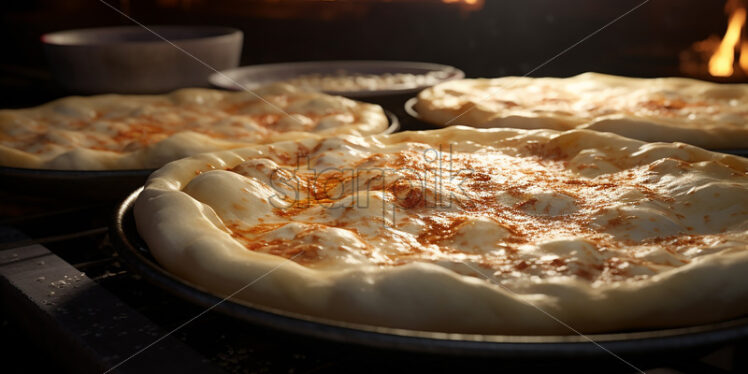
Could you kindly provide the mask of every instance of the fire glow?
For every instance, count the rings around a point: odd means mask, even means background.
[[[442,0],[443,3],[450,4],[456,3],[459,4],[463,4],[467,6],[472,6],[481,7],[483,2],[482,0]]]
[[[480,11],[484,6],[486,0],[219,0],[151,0],[156,2],[158,7],[166,9],[179,9],[186,12],[197,13],[215,14],[224,16],[290,20],[294,19],[317,20],[327,21],[361,19],[371,13],[390,8],[412,9],[421,6],[428,7],[428,10],[439,9],[446,11],[453,11],[463,17],[473,12]],[[128,13],[130,0],[121,0],[123,12]]]
[[[691,48],[682,52],[680,56],[680,70],[685,74],[699,78],[706,79],[713,78],[720,81],[724,80],[728,81],[745,80],[748,75],[748,38],[742,37],[746,33],[745,26],[748,16],[748,0],[728,0],[725,6],[727,17],[727,29],[721,37],[713,34],[709,38],[694,43]]]
[[[709,72],[712,76],[721,77],[728,77],[733,75],[734,71],[734,63],[735,51],[740,45],[740,55],[739,64],[743,71],[748,70],[748,42],[741,42],[741,35],[746,19],[746,8],[740,7],[733,11],[729,18],[728,27],[726,32],[719,46],[709,61]]]

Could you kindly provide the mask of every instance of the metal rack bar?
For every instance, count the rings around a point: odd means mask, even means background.
[[[15,323],[19,323],[46,350],[52,353],[59,363],[73,372],[102,373],[128,357],[128,353],[136,352],[164,334],[163,330],[139,313],[129,307],[78,270],[39,244],[25,247],[0,251],[0,300]],[[120,367],[113,372],[124,373],[161,372],[198,373],[217,373],[222,371],[202,356],[174,337],[168,337]]]

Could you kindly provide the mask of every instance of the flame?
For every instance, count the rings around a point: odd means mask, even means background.
[[[483,0],[441,0],[442,3],[447,4],[457,4],[466,9],[481,9],[483,5]]]
[[[747,41],[743,41],[741,46],[740,53],[739,65],[744,72],[748,72],[748,43]]]
[[[719,46],[709,61],[709,72],[712,76],[723,77],[728,77],[733,74],[734,56],[736,47],[740,44],[741,32],[746,20],[746,8],[737,8],[730,16],[727,30]],[[748,66],[748,54],[741,52],[748,49],[746,43],[742,43],[740,58],[740,67],[745,70]]]

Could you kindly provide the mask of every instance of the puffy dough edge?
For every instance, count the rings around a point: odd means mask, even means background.
[[[498,112],[485,110],[479,105],[466,104],[458,108],[443,108],[434,106],[432,102],[439,85],[420,91],[414,108],[422,120],[436,126],[443,127],[450,125],[463,125],[481,128],[504,128],[565,130],[577,128],[613,133],[640,140],[654,142],[682,142],[711,149],[748,148],[748,127],[740,128],[721,127],[716,123],[693,128],[678,127],[678,121],[663,118],[635,116],[620,114],[599,117],[590,121],[574,116],[551,115],[545,116],[530,112],[525,112],[509,109]],[[730,85],[739,87],[723,87],[724,85],[687,78],[634,78],[594,73],[585,73],[569,78],[559,78],[579,81],[592,80],[613,85],[629,85],[636,82],[647,81],[670,85],[674,87],[688,87],[697,88],[706,92],[710,89],[743,90],[748,96],[748,85]],[[542,78],[516,77],[505,78],[529,80]],[[459,84],[460,81],[451,81],[443,84]]]
[[[104,170],[149,169],[158,168],[171,161],[205,152],[211,152],[248,146],[252,143],[218,139],[190,131],[181,131],[170,136],[163,140],[136,151],[121,153],[83,148],[77,148],[66,151],[51,158],[45,158],[40,155],[9,147],[0,144],[0,165],[21,168],[63,170]],[[65,105],[86,109],[104,107],[119,100],[127,100],[148,102],[156,100],[167,100],[177,103],[194,101],[194,97],[201,95],[209,96],[213,100],[223,99],[232,95],[245,95],[251,97],[255,95],[284,93],[311,96],[323,95],[330,96],[322,93],[304,91],[284,84],[275,84],[256,89],[254,94],[197,88],[185,88],[161,95],[124,95],[110,94],[87,97],[72,96],[59,99],[33,108],[0,110],[0,131],[14,121],[15,116],[23,116],[27,113],[42,113],[53,110],[56,106]],[[344,135],[369,135],[384,132],[389,126],[389,120],[381,107],[377,105],[343,98],[354,102],[359,119],[356,123],[341,127],[332,128],[316,132],[293,131],[275,134],[257,144],[264,144],[287,140],[321,136]]]
[[[482,280],[457,274],[433,264],[415,263],[395,268],[381,269],[366,268],[336,271],[314,270],[279,257],[249,251],[232,239],[212,209],[180,191],[196,175],[194,170],[233,167],[249,157],[263,155],[264,146],[254,146],[235,150],[200,155],[170,163],[152,175],[135,204],[137,229],[160,264],[178,277],[220,296],[226,296],[251,283],[231,300],[252,305],[260,305],[322,318],[389,327],[460,333],[505,334],[573,334],[559,320],[584,333],[681,326],[722,320],[748,313],[748,248],[736,247],[720,254],[701,257],[682,267],[648,279],[594,287],[578,281],[537,281],[518,294]],[[583,143],[625,146],[640,159],[661,158],[686,150],[694,160],[724,160],[748,168],[748,161],[677,144],[650,145],[615,135],[585,130],[562,132],[547,130],[528,131],[503,129],[477,130],[464,127],[451,127],[446,129],[421,132],[406,132],[388,136],[366,137],[367,141],[389,144],[406,141],[472,141],[479,144],[494,145],[513,139],[569,143],[575,139]],[[274,143],[277,150],[296,150],[296,142]],[[311,148],[320,138],[300,141]]]

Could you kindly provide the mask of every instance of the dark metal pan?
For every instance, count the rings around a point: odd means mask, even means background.
[[[121,199],[134,189],[143,185],[147,178],[153,170],[119,170],[103,171],[85,170],[81,171],[71,170],[60,170],[28,169],[8,167],[0,167],[0,189],[23,194],[55,198],[63,198],[75,200],[110,200]]]
[[[748,149],[718,149],[712,151],[725,153],[744,157],[748,157]]]
[[[415,109],[415,105],[418,100],[418,97],[413,97],[405,101],[404,108],[404,112],[409,116],[408,121],[418,130],[427,130],[429,129],[442,128],[438,126],[427,121],[423,119]]]
[[[682,328],[605,334],[554,336],[533,336],[454,334],[397,329],[340,322],[312,317],[252,304],[226,301],[168,272],[155,261],[136,229],[132,211],[133,204],[142,188],[130,195],[117,209],[110,231],[113,243],[123,259],[147,280],[159,287],[190,302],[217,310],[239,320],[287,332],[349,344],[403,351],[445,355],[498,358],[515,360],[564,359],[584,358],[589,359],[604,359],[610,357],[610,352],[627,357],[661,356],[667,353],[701,350],[720,345],[748,336],[748,317],[718,323]]]
[[[382,134],[391,134],[400,130],[401,126],[400,120],[399,119],[392,111],[385,109],[384,110],[386,116],[387,116],[389,123],[389,127],[382,132]]]

